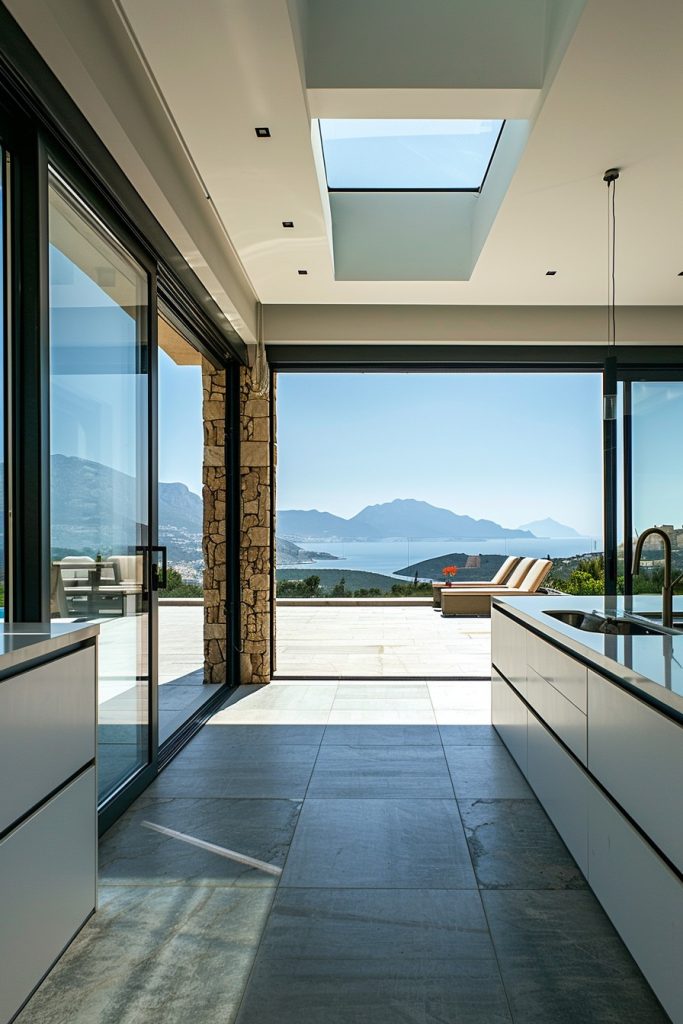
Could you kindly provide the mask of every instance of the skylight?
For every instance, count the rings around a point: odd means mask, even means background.
[[[353,119],[320,119],[320,129],[329,190],[457,190],[478,191],[482,186],[504,124],[503,120]]]

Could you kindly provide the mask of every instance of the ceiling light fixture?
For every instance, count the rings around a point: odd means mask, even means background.
[[[308,271],[305,269],[300,269],[299,268],[298,273],[300,276],[304,276],[308,274]]]
[[[255,131],[257,138],[270,138],[271,136],[270,129],[267,127],[256,127]]]
[[[679,272],[677,276],[682,277],[683,277],[683,271]]]
[[[556,270],[547,270],[546,272],[546,276],[556,276],[557,272]]]
[[[607,185],[607,196],[608,228],[607,235],[608,249],[607,270],[608,276],[607,287],[607,349],[605,361],[604,381],[603,420],[608,421],[616,421],[617,407],[617,368],[616,345],[616,272],[615,268],[616,248],[616,182],[619,178],[620,173],[618,168],[610,168],[603,174],[603,180]]]
[[[292,221],[283,221],[282,224],[283,228],[290,228],[290,229],[294,227],[294,222]]]

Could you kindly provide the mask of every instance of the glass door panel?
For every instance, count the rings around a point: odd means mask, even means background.
[[[149,354],[148,274],[58,176],[51,173],[49,203],[50,353],[51,395],[51,610],[53,617],[92,620],[100,623],[98,748],[100,802],[104,801],[151,760],[148,561],[149,537]]]
[[[634,543],[639,534],[653,526],[663,527],[671,539],[674,574],[683,571],[683,478],[678,470],[683,432],[683,381],[640,381],[625,384],[630,390],[630,439],[631,449],[630,500],[631,514],[630,530]],[[633,592],[661,592],[663,570],[663,553],[661,540],[655,536],[644,544],[641,574],[632,581]]]

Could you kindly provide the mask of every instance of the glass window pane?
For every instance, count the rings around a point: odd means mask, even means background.
[[[4,428],[5,416],[5,384],[3,371],[0,383],[0,620],[4,619],[5,611],[5,573],[6,555],[5,532],[5,432]],[[0,146],[0,241],[0,290],[0,357],[2,368],[5,364],[5,250],[4,241],[6,234],[5,227],[6,223],[4,178],[6,163],[6,155]]]
[[[148,598],[143,589],[143,546],[149,544],[147,471],[148,377],[147,373],[148,281],[146,273],[57,177],[51,177],[49,201],[50,261],[51,462],[52,615],[59,618],[96,620],[101,626],[99,669],[99,779],[101,800],[149,761],[148,720],[149,683],[147,658]]]
[[[480,190],[504,122],[500,120],[428,120],[324,119],[319,121],[329,189],[453,189]]]

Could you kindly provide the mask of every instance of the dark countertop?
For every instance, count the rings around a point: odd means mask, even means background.
[[[683,722],[683,627],[680,635],[621,636],[583,631],[545,614],[546,610],[574,610],[586,612],[598,611],[614,616],[615,608],[613,598],[606,607],[604,597],[586,597],[539,595],[522,598],[496,598],[494,605],[595,669],[676,719]],[[616,615],[626,610],[635,614],[661,612],[661,598],[657,594],[616,599]],[[683,597],[674,599],[674,613],[683,616]]]
[[[0,623],[0,674],[10,672],[33,660],[60,653],[65,648],[95,637],[99,634],[99,624],[92,622],[77,622],[66,620],[52,620],[47,623]]]

